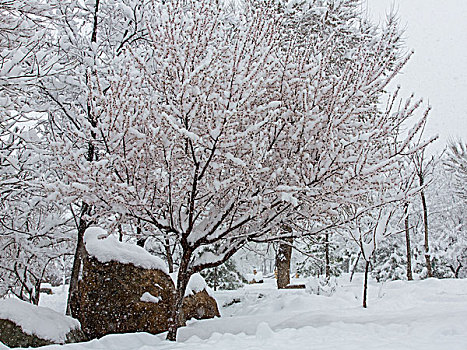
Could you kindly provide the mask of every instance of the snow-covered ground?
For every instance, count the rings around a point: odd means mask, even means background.
[[[221,309],[222,318],[189,322],[189,326],[179,329],[179,342],[173,343],[164,340],[164,335],[135,334],[111,335],[85,343],[62,346],[48,346],[43,349],[79,350],[110,349],[122,350],[179,349],[214,350],[241,349],[261,350],[284,349],[288,350],[299,349],[392,349],[396,350],[409,349],[429,350],[434,349],[467,350],[467,280],[452,280],[397,281],[380,284],[371,281],[369,288],[369,309],[361,308],[362,276],[357,275],[352,283],[348,283],[348,276],[340,277],[337,292],[330,297],[310,294],[307,290],[276,290],[274,280],[266,279],[264,284],[250,285],[236,291],[222,291],[214,292]],[[43,295],[41,304],[63,312],[66,291],[59,287],[54,295]]]

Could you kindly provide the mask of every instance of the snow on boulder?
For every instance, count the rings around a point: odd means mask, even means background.
[[[204,278],[199,273],[195,273],[191,275],[191,276],[184,294],[185,298],[187,296],[193,295],[204,290],[211,296],[214,297],[212,289],[208,286]],[[172,279],[175,285],[177,285],[178,272],[175,272],[170,274],[170,276]]]
[[[259,341],[264,341],[272,339],[274,337],[274,333],[267,322],[262,322],[258,324],[256,331],[256,339],[261,340]]]
[[[156,297],[149,293],[150,292],[146,292],[141,296],[140,301],[147,302],[157,303],[162,300],[161,299],[160,297]]]
[[[147,332],[153,334],[167,331],[171,308],[174,303],[174,294],[175,288],[170,276],[166,273],[167,268],[162,260],[152,255],[141,247],[129,243],[119,242],[115,237],[107,235],[107,231],[94,227],[87,230],[84,237],[86,250],[88,254],[83,261],[83,276],[78,288],[79,300],[79,319],[85,334],[90,338],[96,338],[113,333]]]
[[[86,340],[80,329],[80,323],[74,319],[56,312],[48,308],[36,306],[26,302],[11,298],[9,299],[0,300],[0,342],[10,347],[36,347],[51,344],[61,344]]]
[[[167,267],[163,260],[158,257],[152,255],[147,251],[145,249],[134,244],[120,242],[115,236],[108,234],[106,230],[98,227],[89,227],[84,234],[84,241],[86,249],[89,255],[96,258],[99,262],[104,263],[114,261],[124,264],[129,264],[146,269],[158,269],[167,274],[168,272]]]

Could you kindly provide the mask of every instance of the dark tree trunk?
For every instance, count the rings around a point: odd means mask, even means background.
[[[66,314],[76,318],[78,317],[79,309],[78,286],[79,278],[81,267],[82,262],[85,253],[84,240],[83,241],[84,234],[89,225],[86,219],[85,221],[85,216],[89,214],[90,208],[86,203],[82,203],[81,212],[79,220],[77,243],[75,251],[69,288],[67,305]]]
[[[352,269],[350,277],[350,282],[352,282],[353,277],[358,263],[361,255],[361,253],[360,251],[355,262]]]
[[[137,239],[136,244],[141,247],[144,248],[144,247],[147,237],[142,237],[142,229],[139,223],[136,229],[136,233]]]
[[[178,329],[182,323],[181,317],[181,313],[183,302],[184,295],[190,278],[191,277],[191,273],[188,268],[192,253],[191,251],[184,251],[182,255],[177,278],[177,283],[175,293],[175,301],[173,307],[171,311],[171,316],[169,320],[168,332],[166,339],[172,341],[176,341]]]
[[[214,291],[217,291],[218,283],[218,269],[216,266],[214,269],[214,281],[213,285]]]
[[[425,257],[427,272],[427,277],[433,277],[430,254],[429,249],[429,239],[428,218],[428,212],[425,195],[424,191],[422,190],[420,194],[421,196],[422,205],[423,209],[424,231],[424,241],[425,253]],[[421,185],[423,185],[423,180],[421,180]]]
[[[292,250],[293,238],[287,238],[280,242],[278,250],[276,257],[277,281],[277,285],[278,289],[282,289],[287,287],[290,283],[290,269]]]
[[[39,304],[40,296],[41,282],[39,281],[40,282],[36,283],[34,290],[34,294],[32,302],[34,305],[38,305]]]
[[[462,264],[460,264],[456,267],[458,268],[454,268],[453,264],[452,266],[451,264],[449,267],[453,273],[455,277],[455,278],[459,278],[459,272],[462,267]]]
[[[123,242],[123,232],[122,225],[120,224],[118,225],[119,241],[122,242]]]
[[[367,298],[368,280],[368,276],[370,261],[369,263],[369,260],[365,262],[365,268],[364,281],[363,300],[363,308],[367,308]]]
[[[330,261],[329,242],[329,235],[327,232],[325,235],[325,273],[326,279],[328,279],[329,280],[331,276],[330,267]]]
[[[165,239],[165,243],[164,245],[167,262],[169,271],[169,273],[173,273],[174,271],[174,267],[173,258],[170,246],[170,242],[168,238]]]
[[[409,281],[413,280],[412,270],[411,257],[411,245],[410,240],[409,219],[409,215],[408,208],[409,210],[409,205],[407,202],[404,206],[405,224],[406,243],[407,261],[407,278]]]

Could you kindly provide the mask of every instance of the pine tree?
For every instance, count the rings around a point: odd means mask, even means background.
[[[241,274],[237,269],[234,259],[231,259],[222,264],[216,267],[207,269],[201,272],[201,274],[205,279],[208,285],[215,290],[231,290],[238,289],[243,286],[246,282],[245,278]]]

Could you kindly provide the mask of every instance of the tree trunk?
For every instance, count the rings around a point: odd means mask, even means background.
[[[406,265],[407,271],[407,278],[409,281],[413,280],[412,270],[411,257],[411,245],[410,241],[409,220],[409,214],[408,210],[409,208],[409,204],[405,203],[404,207],[405,223],[406,244],[407,258],[407,267]]]
[[[293,238],[287,238],[280,242],[278,250],[276,257],[277,279],[277,285],[278,289],[282,289],[287,287],[290,283],[290,269],[292,250]]]
[[[34,294],[32,299],[32,303],[35,305],[37,305],[39,304],[40,296],[41,282],[40,280],[35,284],[34,289]]]
[[[167,260],[169,273],[173,273],[174,271],[174,266],[172,254],[170,247],[170,242],[168,238],[166,238],[165,240],[164,249],[165,247],[166,258]]]
[[[355,262],[352,269],[350,277],[350,282],[352,282],[353,277],[358,263],[361,255],[361,253],[360,251]]]
[[[424,230],[424,238],[425,256],[427,272],[427,277],[433,277],[429,248],[429,241],[428,220],[428,212],[425,195],[423,189],[420,194],[421,194],[421,198],[423,210]],[[421,185],[423,185],[423,180],[421,180]]]
[[[136,244],[141,247],[144,248],[144,247],[147,237],[142,237],[142,229],[139,223],[136,229],[136,235],[137,239]]]
[[[368,274],[370,262],[367,260],[365,266],[364,282],[363,299],[363,308],[367,308],[367,298],[368,280]]]
[[[325,275],[327,280],[331,279],[330,278],[330,263],[329,244],[329,235],[327,232],[325,235]]]
[[[462,267],[462,264],[460,264],[456,267],[458,268],[454,268],[453,264],[452,266],[451,264],[449,267],[453,273],[456,279],[459,278],[459,272]]]
[[[213,285],[214,291],[217,291],[218,283],[218,269],[216,266],[214,269],[214,281]]]
[[[188,269],[192,251],[184,251],[182,257],[179,268],[177,279],[177,283],[175,293],[175,297],[174,304],[171,311],[171,315],[169,320],[168,331],[166,339],[172,341],[176,341],[178,328],[179,328],[182,322],[180,317],[183,304],[183,300],[188,283],[191,276],[191,272]]]
[[[75,252],[74,257],[71,276],[67,303],[66,314],[76,318],[78,317],[79,309],[78,286],[80,272],[81,268],[82,260],[84,256],[85,252],[84,241],[84,234],[89,225],[88,222],[84,219],[85,215],[89,214],[90,207],[85,203],[83,203],[79,220],[77,243]]]
[[[118,226],[119,237],[119,241],[122,242],[123,242],[123,231],[122,226],[120,223]]]
[[[89,223],[84,217],[90,214],[91,208],[87,203],[83,202],[81,206],[81,211],[79,221],[78,230],[77,245],[75,251],[69,290],[67,304],[66,314],[78,319],[79,307],[78,284],[82,261],[86,253],[83,240],[85,231],[89,227]],[[91,43],[96,43],[97,41],[98,20],[99,4],[99,0],[95,0],[94,9],[93,27],[91,35]],[[86,159],[89,163],[93,161],[95,157],[95,148],[92,140],[96,140],[96,132],[92,130],[91,133],[91,139],[88,143],[88,148],[86,156]],[[89,121],[93,128],[97,128],[97,119],[92,115],[90,102],[87,102],[87,116]],[[85,75],[87,84],[88,76]]]

